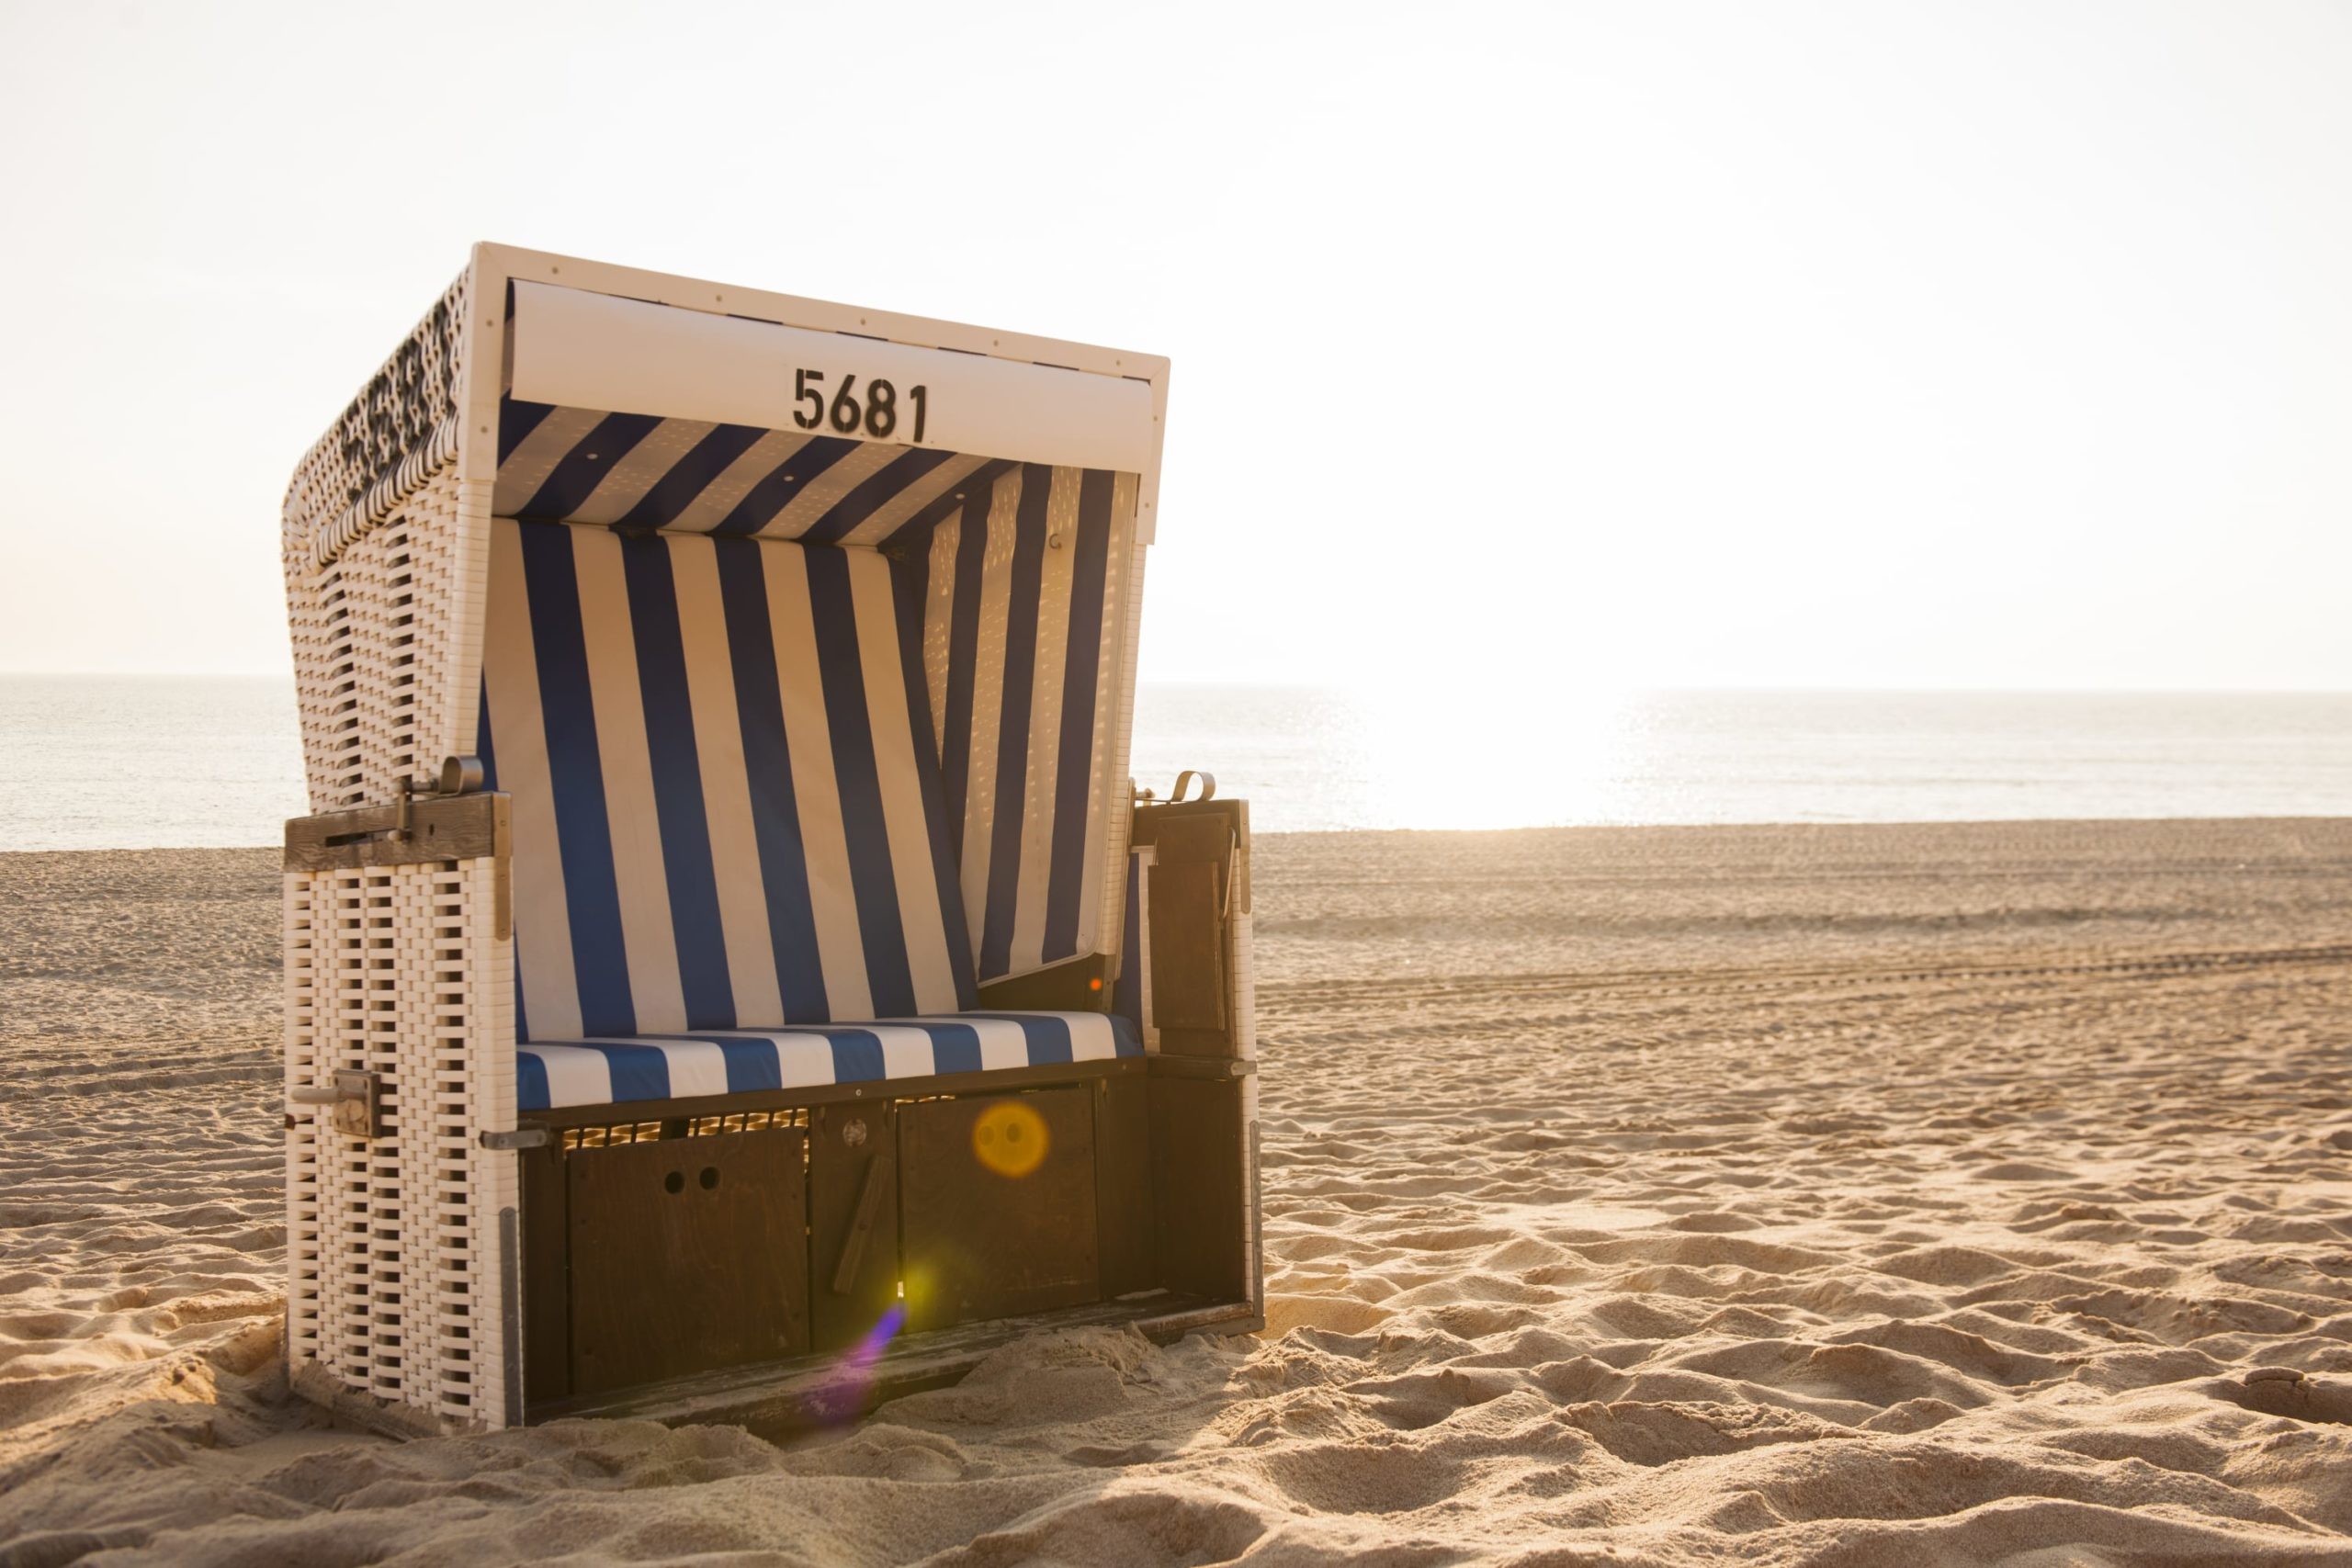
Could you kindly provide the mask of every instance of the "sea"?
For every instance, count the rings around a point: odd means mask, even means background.
[[[1492,692],[1145,683],[1138,691],[1132,761],[1138,783],[1166,795],[1182,769],[1213,773],[1219,794],[1249,797],[1256,831],[1506,828],[1521,826],[2352,815],[2352,693],[1815,691]],[[259,677],[0,675],[0,851],[271,845],[285,818],[306,811],[291,681]]]

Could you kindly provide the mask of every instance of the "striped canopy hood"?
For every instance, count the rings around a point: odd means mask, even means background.
[[[522,1037],[571,1039],[912,1016],[973,1007],[977,987],[1102,950],[1110,814],[1124,807],[1124,758],[1112,758],[1122,696],[1105,679],[1119,640],[1138,489],[1134,472],[908,445],[823,431],[535,400],[507,387],[499,410],[481,728],[499,785],[516,795],[516,933]]]
[[[417,649],[417,678],[376,699],[305,712],[314,810],[372,802],[447,751],[478,750],[514,801],[518,1033],[542,1039],[865,1020],[968,1009],[979,986],[1116,949],[1126,811],[1126,724],[1165,361],[769,296],[490,246],[300,468],[287,501],[287,571],[325,619],[296,643],[332,660],[348,608],[401,581],[408,543],[450,528],[456,576],[369,614]],[[390,561],[338,577],[341,555],[379,527],[391,531]]]

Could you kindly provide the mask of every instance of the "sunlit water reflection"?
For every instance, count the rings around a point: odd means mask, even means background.
[[[1137,778],[1164,789],[1182,767],[1213,769],[1225,793],[1250,796],[1258,830],[1355,828],[1478,828],[1578,823],[1906,820],[2352,813],[2352,694],[2056,694],[1545,691],[1525,682],[1485,689],[1393,686],[1362,690],[1145,685],[1138,698],[1133,763]],[[291,682],[263,679],[0,676],[0,850],[269,844],[304,804]]]
[[[1134,758],[1138,779],[1163,788],[1181,766],[1211,767],[1226,793],[1250,795],[1259,830],[1362,828],[1486,828],[1559,824],[1949,820],[2352,813],[2352,694],[2030,694],[2002,693],[1446,691],[1148,686],[1139,694]]]

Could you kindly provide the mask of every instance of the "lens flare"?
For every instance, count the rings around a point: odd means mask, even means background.
[[[852,1364],[869,1366],[877,1359],[904,1324],[907,1314],[903,1304],[894,1303],[850,1355]]]
[[[1018,1179],[1032,1173],[1042,1164],[1048,1151],[1049,1138],[1046,1122],[1036,1111],[1018,1100],[1007,1100],[991,1106],[976,1120],[972,1135],[975,1156],[984,1167],[1002,1176]]]
[[[807,1407],[820,1421],[830,1423],[852,1420],[865,1408],[877,1361],[907,1321],[907,1309],[903,1301],[895,1301],[859,1343],[845,1352],[823,1384],[808,1396]]]

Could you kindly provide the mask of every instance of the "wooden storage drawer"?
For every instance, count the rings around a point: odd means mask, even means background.
[[[782,1128],[622,1145],[573,1152],[566,1158],[571,1393],[589,1393],[690,1372],[798,1354],[809,1348],[804,1131]]]
[[[974,1096],[903,1104],[899,1118],[905,1280],[910,1328],[921,1331],[1100,1300],[1092,1090],[1079,1086],[1023,1093]]]

